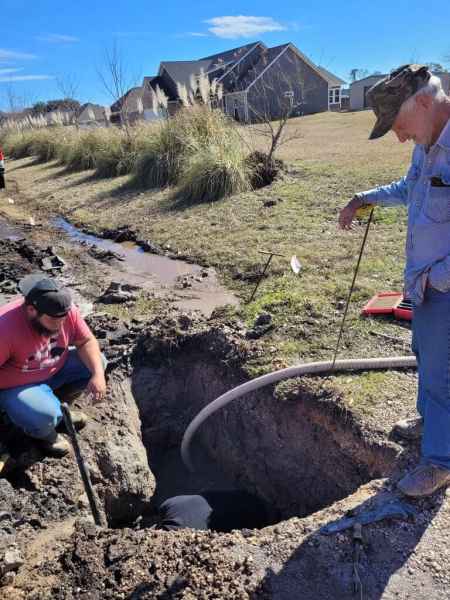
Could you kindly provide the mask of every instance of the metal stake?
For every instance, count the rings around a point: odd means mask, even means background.
[[[349,305],[360,264],[364,249],[368,234],[369,229],[372,219],[374,208],[372,208],[369,216],[360,251],[349,292],[347,299],[343,317],[335,350],[331,369],[334,369],[335,363],[337,356],[341,339]]]
[[[270,264],[273,257],[273,256],[284,257],[286,256],[284,255],[273,252],[266,251],[260,250],[259,253],[269,255],[269,257],[260,276],[254,289],[251,295],[251,296],[247,302],[247,304],[251,303],[262,280]]]
[[[78,466],[89,502],[94,521],[96,525],[101,527],[104,525],[104,521],[98,507],[97,502],[88,471],[78,443],[77,435],[73,424],[68,405],[65,403],[61,404],[65,425],[70,437],[75,454]]]

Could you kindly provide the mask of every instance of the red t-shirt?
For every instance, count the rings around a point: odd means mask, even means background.
[[[41,335],[32,327],[27,317],[23,297],[0,307],[0,390],[35,383],[41,383],[47,380],[60,370],[66,361],[69,345],[77,344],[92,335],[89,328],[81,316],[77,307],[72,306],[62,326],[61,331],[48,338]]]

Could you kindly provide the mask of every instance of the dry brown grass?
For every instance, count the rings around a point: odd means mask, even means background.
[[[291,119],[286,126],[286,135],[290,136],[296,131],[301,137],[281,146],[278,157],[289,162],[300,162],[304,164],[319,162],[326,162],[338,166],[353,168],[377,164],[381,168],[401,167],[410,155],[410,146],[397,144],[394,134],[390,133],[376,141],[368,141],[368,134],[373,126],[375,119],[372,111],[360,111],[362,112],[324,113]],[[242,128],[243,136],[257,149],[264,150],[267,140],[258,132],[259,126],[255,126],[247,128]]]

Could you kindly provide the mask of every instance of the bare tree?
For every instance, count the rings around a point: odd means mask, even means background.
[[[256,124],[251,129],[267,140],[267,150],[263,153],[253,153],[262,166],[260,170],[260,178],[266,183],[273,179],[278,169],[275,157],[280,147],[291,141],[301,138],[300,128],[294,127],[288,129],[287,125],[290,118],[303,115],[306,99],[310,89],[306,86],[301,68],[295,57],[286,56],[286,69],[280,68],[269,69],[265,75],[257,79],[253,87],[252,97],[254,101],[248,100],[248,119]]]
[[[128,136],[130,135],[129,128],[129,104],[127,101],[126,95],[130,88],[136,85],[137,77],[132,75],[124,55],[115,40],[110,50],[105,48],[102,68],[97,68],[97,73],[104,88],[113,100],[113,103],[118,105],[120,120],[126,131]]]
[[[79,78],[73,74],[68,73],[58,76],[56,79],[56,85],[65,100],[78,101],[78,95],[80,83]],[[77,109],[74,109],[73,114],[69,117],[70,124],[75,124],[78,128],[77,119]]]
[[[63,97],[68,99],[77,100],[80,84],[79,78],[73,74],[64,74],[56,77],[56,84],[58,89],[61,93]]]
[[[25,107],[23,103],[23,99],[17,93],[15,88],[10,84],[8,84],[5,89],[5,93],[8,110],[11,113],[21,112]]]

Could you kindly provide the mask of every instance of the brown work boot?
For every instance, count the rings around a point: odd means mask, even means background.
[[[50,455],[56,457],[62,457],[68,454],[70,450],[70,445],[68,441],[61,435],[55,433],[55,437],[50,440],[42,440],[42,445],[46,452]]]
[[[415,440],[419,439],[422,435],[423,431],[423,426],[424,422],[423,417],[417,417],[409,418],[398,421],[393,428],[393,432],[399,436],[407,440]]]
[[[86,425],[88,421],[88,416],[80,410],[76,409],[70,409],[70,412],[73,424],[76,431],[83,429]]]
[[[83,429],[86,425],[89,419],[87,415],[80,410],[76,409],[70,409],[70,413],[73,424],[76,431]],[[62,419],[57,428],[58,431],[62,431],[68,433],[65,423],[64,419]]]
[[[439,489],[450,484],[450,470],[431,464],[421,464],[401,479],[396,485],[402,493],[408,496],[415,497],[421,497],[430,495]]]

